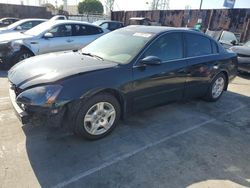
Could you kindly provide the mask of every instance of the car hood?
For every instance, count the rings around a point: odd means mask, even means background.
[[[235,46],[231,48],[231,50],[238,54],[249,56],[250,56],[250,47],[244,46]]]
[[[21,89],[24,89],[35,85],[54,82],[61,79],[74,75],[88,72],[114,67],[118,65],[112,62],[104,61],[96,59],[97,58],[82,55],[80,52],[66,51],[68,52],[61,52],[46,54],[29,58],[17,64],[9,70],[8,75],[9,81],[17,87]]]
[[[22,33],[14,31],[15,32],[5,33],[1,34],[1,31],[0,34],[0,42],[3,42],[15,40],[26,39],[34,37],[30,35],[26,35]]]

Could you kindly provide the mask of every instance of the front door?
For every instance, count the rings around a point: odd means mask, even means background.
[[[187,75],[186,74],[187,63],[185,59],[183,59],[183,38],[182,34],[178,32],[165,34],[152,42],[152,43],[145,51],[140,59],[150,56],[154,56],[159,58],[162,62],[157,65],[145,65],[141,64],[139,60],[133,68],[133,78],[134,76],[133,91],[134,89],[133,96],[134,110],[138,110],[147,108],[153,106],[163,104],[171,101],[180,100],[183,96],[184,88],[186,80]]]
[[[72,25],[70,24],[62,24],[57,26],[56,26],[49,31],[47,31],[53,35],[53,37],[51,38],[42,38],[39,42],[39,50],[38,54],[42,54],[52,52],[68,50],[74,49],[74,41],[72,37]]]

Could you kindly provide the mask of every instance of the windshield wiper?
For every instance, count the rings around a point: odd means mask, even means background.
[[[82,55],[91,56],[89,57],[94,57],[103,61],[105,60],[101,57],[97,55],[90,53],[84,53],[83,51]]]

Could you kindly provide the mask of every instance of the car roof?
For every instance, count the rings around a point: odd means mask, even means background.
[[[181,27],[175,27],[159,26],[153,26],[137,25],[132,25],[128,26],[122,29],[133,29],[133,31],[138,32],[142,32],[158,34],[168,31],[188,31],[194,33],[199,33],[203,34],[200,32],[198,32],[193,30],[189,28]]]
[[[140,20],[138,21],[145,20],[151,20],[149,18],[143,17],[132,17],[128,19],[131,20]]]
[[[5,18],[1,18],[0,20],[9,19],[18,19],[19,21],[19,18],[11,17],[3,17]]]
[[[68,20],[49,20],[48,22],[52,24],[50,25],[63,24],[67,23],[66,24],[68,23],[69,24],[84,24],[97,27],[100,27],[91,23],[82,21]]]

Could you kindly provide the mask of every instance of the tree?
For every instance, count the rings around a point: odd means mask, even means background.
[[[55,10],[54,4],[53,6],[51,3],[46,3],[41,5],[41,6],[45,7],[50,10]]]
[[[113,9],[114,5],[114,1],[116,0],[105,0],[105,4],[107,13],[111,13]]]
[[[78,12],[81,14],[85,13],[90,14],[97,13],[102,14],[103,12],[103,6],[101,2],[97,0],[85,0],[81,2],[78,5]]]

